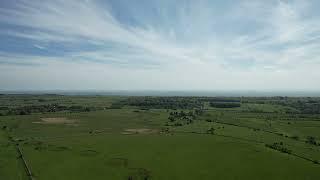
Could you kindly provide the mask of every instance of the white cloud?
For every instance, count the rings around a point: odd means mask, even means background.
[[[0,8],[0,21],[26,28],[23,32],[17,29],[1,30],[0,34],[12,37],[24,38],[34,41],[33,46],[41,50],[50,50],[50,43],[78,45],[86,44],[96,46],[95,50],[80,49],[52,57],[17,53],[10,54],[4,53],[0,54],[1,69],[9,69],[20,64],[37,64],[42,65],[36,67],[28,66],[14,67],[22,70],[14,74],[8,71],[2,71],[2,78],[9,75],[17,79],[26,77],[35,78],[37,73],[43,74],[43,84],[50,85],[45,83],[46,78],[52,80],[56,77],[65,76],[69,71],[73,74],[61,82],[57,82],[52,87],[80,87],[87,84],[69,84],[63,82],[70,82],[80,77],[88,81],[87,85],[96,86],[103,89],[110,89],[109,85],[118,89],[132,88],[137,89],[171,88],[176,89],[192,88],[199,89],[224,89],[287,88],[295,88],[295,83],[289,81],[294,77],[303,81],[299,87],[304,86],[310,89],[320,88],[313,84],[318,76],[319,72],[307,73],[320,67],[319,45],[320,29],[319,17],[305,16],[311,5],[305,1],[253,1],[243,1],[228,8],[223,15],[217,14],[212,10],[209,2],[200,2],[192,1],[190,5],[183,2],[174,8],[175,15],[169,16],[169,7],[159,5],[158,14],[154,20],[161,24],[151,23],[139,15],[139,21],[143,26],[127,24],[113,15],[112,6],[103,6],[94,1],[77,0],[33,1],[23,0],[13,8],[9,9]],[[100,84],[107,79],[106,85]],[[0,78],[4,84],[7,80]]]
[[[34,44],[34,47],[42,50],[45,50],[47,48],[45,46],[37,45],[39,44]]]

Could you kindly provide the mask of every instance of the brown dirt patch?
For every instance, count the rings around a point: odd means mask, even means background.
[[[154,134],[159,132],[159,131],[155,129],[140,128],[138,129],[126,129],[121,133],[124,134],[128,134],[126,135],[135,134]]]
[[[41,121],[32,122],[34,123],[41,124],[63,124],[74,125],[76,122],[76,120],[69,119],[62,117],[59,117],[55,118],[41,118],[40,117]]]

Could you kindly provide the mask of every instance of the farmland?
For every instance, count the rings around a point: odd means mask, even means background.
[[[0,95],[0,179],[68,179],[111,179],[118,180],[181,179],[282,179],[306,179],[315,180],[320,178],[320,98],[296,97],[176,97],[82,96],[48,95]],[[28,166],[26,170],[23,158]],[[22,151],[20,155],[18,149]]]

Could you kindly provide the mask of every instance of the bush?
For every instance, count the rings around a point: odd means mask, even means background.
[[[171,116],[170,116],[167,118],[171,121],[169,122],[174,122],[175,120],[175,118]]]
[[[285,147],[283,147],[283,143],[281,141],[280,143],[266,144],[265,145],[266,147],[279,151],[283,153],[291,154],[292,151],[288,149]]]
[[[208,129],[207,132],[209,134],[214,134],[215,129],[212,127]]]
[[[317,160],[313,160],[314,165],[315,164],[319,164],[319,161]]]
[[[295,140],[299,140],[299,137],[297,136],[291,136],[290,138]]]
[[[307,136],[307,139],[306,143],[314,145],[317,145],[317,143],[315,139],[315,137],[309,136]]]

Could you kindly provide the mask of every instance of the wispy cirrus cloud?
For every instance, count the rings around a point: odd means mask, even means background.
[[[81,66],[88,65],[105,67],[115,70],[123,69],[134,72],[138,71],[145,76],[153,76],[164,85],[167,76],[160,72],[165,72],[178,81],[185,81],[178,77],[182,74],[190,84],[197,84],[198,88],[215,89],[217,84],[225,88],[246,88],[237,84],[233,76],[255,76],[263,78],[249,81],[248,89],[257,87],[258,82],[266,80],[265,76],[258,74],[272,74],[276,72],[285,72],[289,74],[300,72],[307,72],[309,68],[319,67],[320,26],[319,17],[314,8],[316,1],[249,1],[227,2],[199,1],[148,1],[144,2],[136,1],[125,1],[73,0],[36,1],[18,0],[13,3],[7,2],[0,10],[0,36],[7,38],[17,38],[15,42],[22,45],[13,46],[11,51],[6,52],[6,48],[1,49],[0,59],[7,68],[19,65],[19,62],[46,65],[50,68],[56,67],[53,62],[64,63],[65,66]],[[225,83],[219,83],[217,79],[210,85],[206,84],[212,79],[223,76]],[[31,46],[37,50],[22,53],[23,46]],[[178,89],[179,85],[169,83],[169,87]],[[280,83],[273,83],[272,87],[278,87]],[[148,83],[144,83],[143,88],[147,88]],[[285,79],[278,78],[281,83]],[[312,84],[309,88],[316,88]],[[6,46],[3,42],[0,47]],[[139,84],[134,87],[139,89]],[[318,77],[318,73],[313,76]]]

